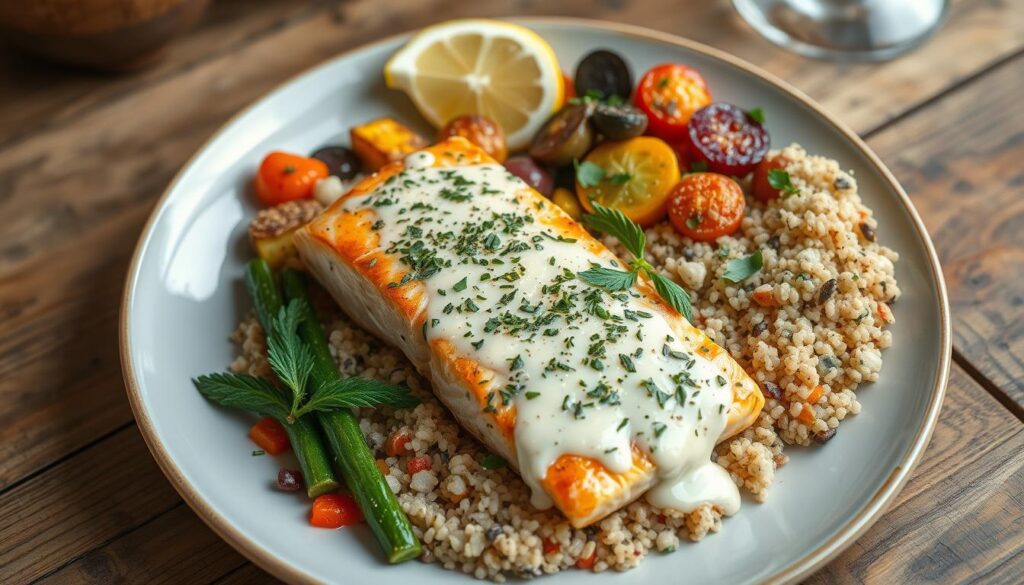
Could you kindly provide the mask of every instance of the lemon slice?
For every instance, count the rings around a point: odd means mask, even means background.
[[[523,149],[546,120],[562,102],[564,89],[561,71],[553,50],[539,35],[524,27],[500,21],[480,19],[468,19],[444,22],[424,29],[395,54],[385,66],[384,73],[388,87],[400,89],[408,94],[423,116],[438,128],[457,116],[471,114],[483,115],[498,123],[504,130],[510,150]]]

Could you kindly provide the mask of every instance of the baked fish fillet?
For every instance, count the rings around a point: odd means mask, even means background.
[[[577,527],[589,525],[645,493],[657,505],[690,510],[707,501],[732,514],[739,505],[738,492],[724,470],[709,461],[714,444],[752,425],[765,402],[756,384],[728,354],[661,300],[646,278],[632,283],[621,262],[600,242],[556,206],[462,138],[454,138],[419,151],[364,180],[296,234],[296,244],[306,266],[358,325],[403,351],[462,425],[524,476],[537,507],[555,506]]]

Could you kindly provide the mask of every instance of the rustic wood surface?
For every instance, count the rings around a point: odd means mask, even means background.
[[[349,47],[446,18],[471,15],[551,14],[553,3],[532,0],[295,2],[287,0],[216,0],[201,26],[178,41],[161,64],[131,75],[114,76],[62,69],[0,51],[0,212],[6,220],[0,241],[0,536],[0,583],[254,583],[274,581],[217,538],[181,501],[149,456],[124,397],[117,352],[117,311],[127,263],[144,220],[164,187],[189,156],[232,114],[289,77]],[[685,36],[728,51],[791,81],[864,136],[905,185],[931,232],[943,263],[953,311],[954,367],[943,413],[924,460],[891,512],[810,582],[1020,582],[1024,576],[1024,208],[1024,113],[1019,105],[1024,68],[1024,0],[954,0],[946,26],[923,49],[882,65],[839,65],[807,60],[784,52],[760,39],[735,16],[727,2],[666,0],[564,0],[556,13],[638,24]]]

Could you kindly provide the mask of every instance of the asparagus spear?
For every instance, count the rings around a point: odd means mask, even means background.
[[[298,460],[306,485],[307,495],[311,498],[336,490],[339,485],[335,477],[328,454],[325,449],[315,421],[307,417],[301,417],[291,421],[279,419],[288,434],[292,449]],[[272,316],[277,314],[282,305],[282,300],[269,266],[264,260],[253,260],[248,266],[246,274],[246,285],[255,305],[258,317],[266,332],[270,330]]]
[[[381,473],[361,433],[357,419],[348,409],[317,414],[336,461],[349,488],[360,507],[371,529],[391,563],[397,563],[418,557],[422,551],[422,546],[412,529],[411,525]],[[314,355],[314,366],[311,376],[316,385],[324,384],[340,378],[335,362],[330,353],[326,337],[309,300],[304,276],[295,270],[286,269],[280,274],[286,298],[305,300],[306,313],[299,328],[300,335]]]

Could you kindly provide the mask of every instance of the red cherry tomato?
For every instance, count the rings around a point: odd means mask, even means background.
[[[255,180],[256,192],[259,199],[265,206],[272,206],[292,200],[312,198],[314,186],[318,180],[327,177],[329,173],[327,165],[320,160],[282,152],[272,152],[265,157],[260,166]]]
[[[769,180],[769,173],[773,170],[784,170],[787,162],[778,156],[773,159],[765,159],[755,168],[752,188],[754,197],[759,201],[766,202],[780,197],[780,190],[772,186]]]
[[[310,524],[316,527],[325,528],[338,528],[362,522],[364,518],[362,513],[353,497],[345,494],[325,494],[316,498],[313,503],[310,518]]]
[[[705,162],[711,171],[731,176],[741,177],[749,174],[768,152],[770,140],[767,130],[742,109],[731,104],[718,102],[705,107],[694,113],[690,121],[687,135],[693,156],[697,159]]]
[[[426,455],[422,455],[410,459],[407,464],[407,472],[410,476],[420,471],[431,469],[431,461],[430,457]]]
[[[711,103],[712,98],[704,79],[695,69],[679,64],[664,64],[655,67],[646,73],[640,80],[635,97],[635,104],[648,115],[649,121],[648,133],[670,142],[676,142],[685,138],[687,125],[693,113]]]
[[[744,215],[745,201],[742,189],[733,179],[716,173],[692,173],[683,177],[668,196],[668,211],[671,222],[678,232],[694,240],[710,242],[722,236],[734,233],[739,227]]]

